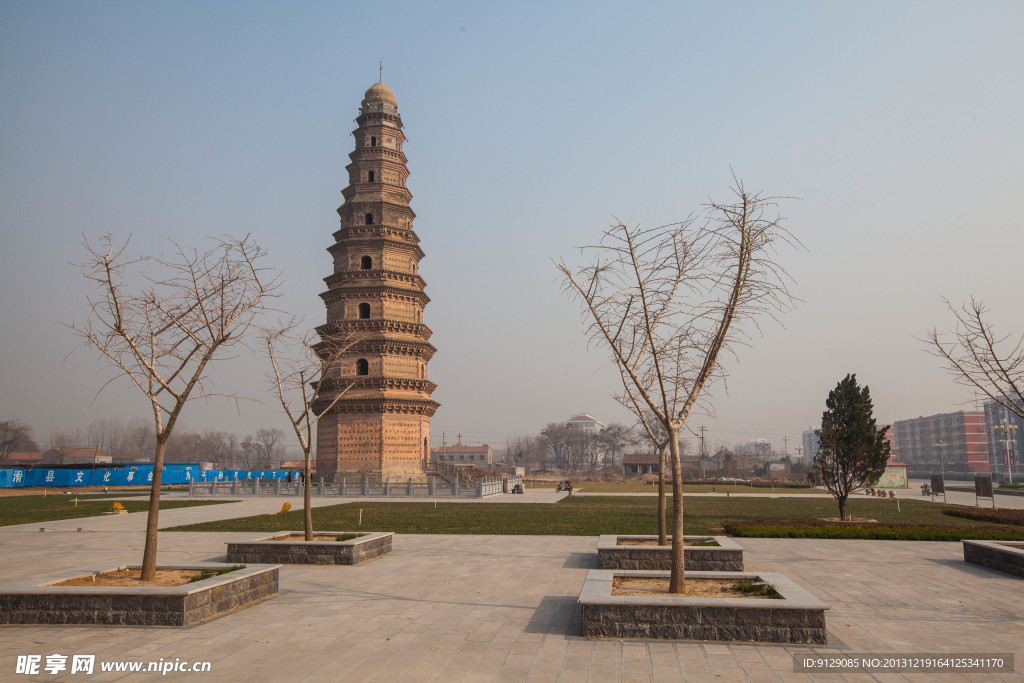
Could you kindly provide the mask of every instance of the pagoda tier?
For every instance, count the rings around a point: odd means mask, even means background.
[[[377,82],[366,92],[356,121],[355,150],[349,155],[348,186],[342,190],[343,204],[337,209],[341,226],[333,235],[335,242],[327,250],[333,258],[333,273],[324,279],[328,289],[320,295],[327,309],[326,324],[316,328],[323,341],[345,341],[347,350],[325,375],[319,408],[334,404],[318,424],[317,473],[338,479],[347,473],[368,472],[391,478],[421,477],[429,458],[429,422],[439,405],[429,397],[437,386],[427,379],[427,365],[436,350],[428,341],[432,332],[422,321],[422,313],[429,300],[424,291],[426,283],[418,274],[418,264],[424,255],[412,226],[415,215],[409,205],[412,196],[405,184],[409,173],[402,147],[405,140],[394,94],[385,84]]]

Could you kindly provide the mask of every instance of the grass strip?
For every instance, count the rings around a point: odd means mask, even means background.
[[[477,503],[394,502],[354,502],[314,508],[312,512],[314,529],[359,529],[414,534],[468,534],[596,536],[605,534],[648,535],[657,534],[656,497],[569,497],[555,504]],[[832,500],[811,498],[694,498],[684,500],[685,533],[691,535],[722,534],[726,524],[745,525],[768,522],[785,525],[790,522],[807,523],[838,516],[836,504]],[[977,521],[943,515],[944,506],[923,501],[879,499],[857,499],[848,502],[848,509],[855,517],[874,519],[881,525],[949,527],[949,535],[964,538],[974,537],[972,530],[987,526]],[[272,514],[172,527],[172,531],[273,532],[285,528],[301,528],[303,511],[296,509],[284,514]],[[800,531],[808,537],[829,538],[824,530]],[[786,527],[780,526],[776,535],[786,535]]]
[[[78,496],[77,508],[74,502],[76,496],[71,495],[25,496],[0,497],[0,526],[32,523],[99,516],[112,510],[112,498],[100,500]],[[201,505],[221,504],[236,501],[220,500],[161,500],[160,509],[164,510]],[[138,512],[148,510],[149,500],[120,500],[128,512]]]

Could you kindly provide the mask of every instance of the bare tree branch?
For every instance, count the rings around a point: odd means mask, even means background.
[[[224,359],[233,346],[243,345],[277,290],[280,278],[258,264],[267,253],[249,238],[217,237],[204,252],[185,250],[175,242],[172,256],[126,256],[128,241],[118,245],[108,233],[95,248],[83,237],[86,259],[79,266],[86,278],[95,283],[99,295],[88,298],[90,314],[84,325],[66,325],[82,340],[80,346],[92,347],[106,361],[105,368],[113,372],[113,380],[124,376],[144,394],[152,410],[155,440],[154,471],[141,579],[151,580],[155,571],[160,482],[167,444],[186,402],[214,396],[240,397],[213,391],[206,376],[209,363]],[[131,286],[140,282],[146,284],[133,290]]]
[[[357,336],[328,337],[318,341],[315,332],[298,333],[301,322],[293,318],[274,328],[262,330],[265,351],[271,368],[269,378],[272,389],[289,421],[302,449],[304,457],[305,540],[313,541],[310,496],[310,468],[313,428],[320,419],[331,411],[353,385],[355,381],[341,379],[333,382],[328,376],[329,371],[358,341]]]
[[[748,193],[734,175],[733,203],[707,202],[702,217],[652,228],[643,228],[618,221],[605,231],[599,243],[581,250],[594,256],[591,264],[574,271],[563,261],[556,264],[562,275],[563,292],[581,303],[589,340],[607,348],[621,375],[625,392],[619,401],[642,419],[647,415],[665,431],[673,469],[673,567],[670,592],[685,592],[682,564],[682,509],[679,431],[694,408],[709,409],[705,388],[727,377],[719,359],[723,351],[735,357],[737,347],[747,345],[762,316],[776,320],[797,301],[788,289],[792,279],[775,258],[778,245],[801,246],[775,213],[779,198]]]
[[[998,334],[986,317],[989,311],[981,301],[972,297],[969,304],[956,308],[948,300],[943,299],[955,320],[955,330],[942,334],[934,327],[921,341],[927,344],[926,351],[939,359],[958,384],[976,389],[1012,413],[1024,419],[1024,335],[1015,339],[1009,334]]]

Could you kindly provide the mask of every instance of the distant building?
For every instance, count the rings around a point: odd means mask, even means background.
[[[803,448],[802,459],[806,462],[812,462],[814,458],[818,455],[820,448],[820,443],[814,427],[802,433],[802,442]]]
[[[770,478],[787,478],[791,472],[791,463],[787,460],[783,460],[778,462],[770,462],[766,464],[766,475]]]
[[[594,434],[599,433],[607,426],[589,414],[580,414],[572,417],[566,421],[566,426],[586,432]]]
[[[623,476],[640,476],[648,474],[657,475],[659,471],[659,453],[634,453],[623,455]],[[689,468],[700,469],[700,455],[681,455],[680,460],[682,468]],[[666,470],[666,478],[671,474],[670,454],[666,454],[667,465]]]
[[[772,457],[773,453],[773,447],[769,440],[759,438],[747,442],[734,445],[733,452],[738,455],[743,455],[756,457],[762,459],[767,459]]]
[[[624,476],[641,476],[647,474],[659,474],[659,454],[655,453],[633,453],[633,454],[623,454],[623,470]]]
[[[431,450],[432,462],[444,463],[456,466],[467,466],[486,467],[493,464],[493,451],[488,444],[476,446],[463,445],[460,440],[458,444]]]
[[[997,402],[991,400],[984,403],[984,411],[988,440],[988,455],[992,473],[1007,473],[1011,465],[1013,474],[1024,473],[1020,460],[1020,445],[1024,436],[1024,419],[1010,411]],[[1003,430],[994,428],[1005,423],[1008,426],[1013,427],[1004,434]],[[1024,404],[1019,398],[1017,404]]]
[[[42,464],[42,455],[37,452],[11,452],[3,463],[3,467],[24,467]]]
[[[727,449],[720,449],[706,461],[706,469],[709,471],[717,471],[718,474],[725,476],[731,476],[742,473],[746,473],[753,469],[758,463],[757,458],[752,455],[748,455],[740,453],[735,453]]]
[[[894,442],[892,461],[907,464],[911,470],[932,469],[938,472],[939,468],[952,472],[990,472],[988,435],[984,411],[959,411],[893,422],[892,430]]]
[[[112,456],[105,454],[101,449],[69,448],[54,448],[43,453],[40,464],[47,465],[60,465],[112,463]]]

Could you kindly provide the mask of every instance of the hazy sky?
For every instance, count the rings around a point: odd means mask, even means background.
[[[717,419],[692,418],[714,442],[769,438],[781,448],[819,420],[827,393],[848,371],[870,386],[881,421],[958,410],[972,396],[954,385],[914,337],[951,324],[941,297],[960,303],[973,293],[990,305],[1001,329],[1024,331],[1022,293],[1024,131],[1024,3],[1016,2],[299,2],[4,2],[0,6],[0,419],[26,419],[43,442],[53,429],[85,426],[94,418],[146,415],[146,405],[125,384],[91,399],[106,377],[88,349],[64,359],[77,342],[57,321],[84,321],[87,286],[70,263],[82,259],[81,236],[132,235],[136,251],[158,251],[170,236],[189,246],[210,235],[251,233],[285,274],[287,308],[319,325],[332,240],[360,101],[384,58],[384,81],[395,91],[405,127],[416,230],[427,256],[420,265],[431,301],[423,316],[438,352],[428,367],[441,407],[433,421],[433,436],[502,445],[507,438],[586,411],[606,422],[629,420],[610,397],[619,380],[598,348],[588,350],[577,307],[560,294],[552,259],[580,261],[575,247],[593,241],[614,216],[647,225],[682,219],[709,197],[727,199],[731,166],[752,190],[801,197],[782,206],[789,226],[809,250],[780,254],[804,303],[729,364],[729,394],[716,390]],[[260,363],[241,358],[218,369],[218,387],[264,399],[263,406],[194,405],[183,416],[182,428],[251,432],[261,426],[288,427],[268,399]]]

